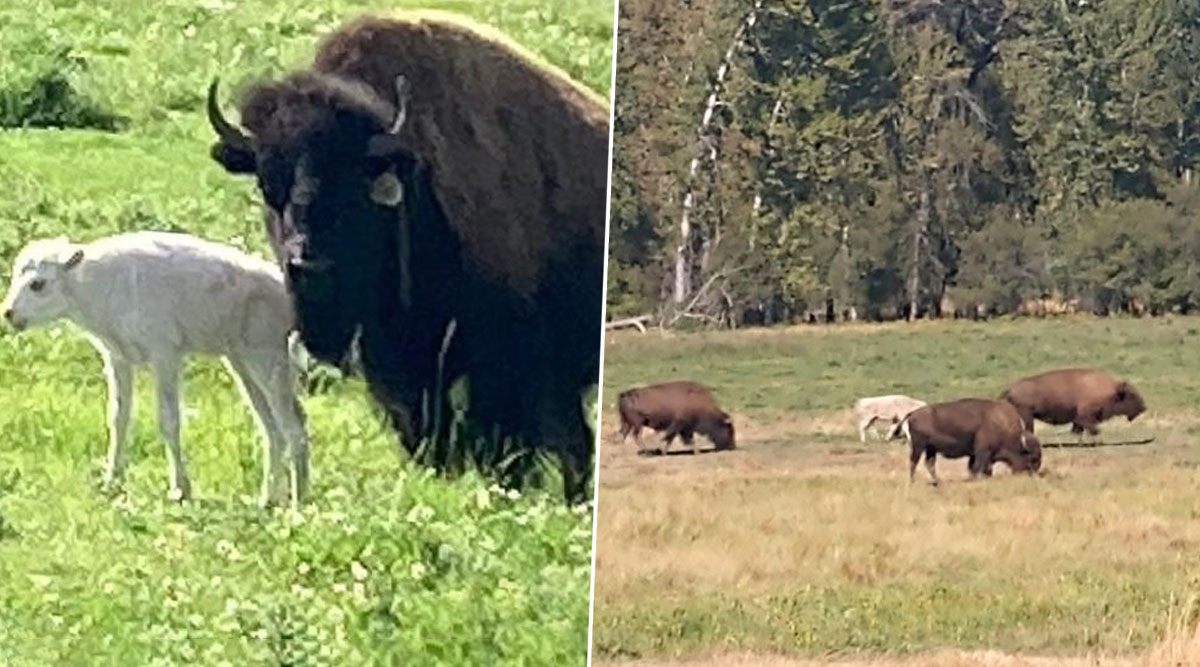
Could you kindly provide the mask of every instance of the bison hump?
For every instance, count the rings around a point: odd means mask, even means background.
[[[601,99],[493,29],[445,12],[419,11],[362,19],[329,36],[320,46],[315,65],[318,70],[361,79],[394,104],[394,78],[401,73],[410,79],[412,94],[404,137],[409,150],[431,167],[436,196],[471,263],[486,276],[528,297],[534,294],[550,264],[583,245],[602,253],[607,189],[607,107]]]

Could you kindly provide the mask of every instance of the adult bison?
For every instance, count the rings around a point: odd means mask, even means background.
[[[1019,380],[1011,385],[1000,397],[1016,408],[1024,421],[1026,430],[1033,433],[1035,419],[1054,425],[1072,424],[1072,432],[1078,434],[1082,441],[1084,430],[1093,436],[1099,435],[1098,424],[1110,418],[1123,415],[1131,422],[1147,409],[1144,400],[1131,383],[1118,379],[1103,371],[1091,368],[1065,368],[1046,372]]]
[[[913,479],[917,465],[923,454],[932,485],[939,484],[934,463],[938,454],[948,458],[967,457],[970,477],[991,476],[994,461],[1004,462],[1015,472],[1033,472],[1040,469],[1042,453],[1040,443],[1033,434],[1024,432],[1022,420],[1013,406],[1005,402],[990,399],[969,398],[924,406],[908,414],[898,426],[911,445],[910,466],[910,483]]]
[[[423,12],[356,20],[323,39],[311,68],[249,86],[240,100],[240,130],[222,116],[217,103],[217,80],[209,89],[207,113],[218,138],[210,153],[230,174],[254,174],[266,205],[268,233],[295,302],[301,339],[316,359],[341,366],[355,345],[367,384],[408,450],[442,470],[461,466],[464,434],[452,435],[448,390],[453,381],[466,376],[470,436],[514,484],[533,468],[533,449],[551,450],[560,457],[568,501],[585,500],[593,448],[581,392],[598,381],[607,161],[608,104],[493,31],[442,13]],[[497,460],[496,451],[514,439],[526,444],[524,466]]]
[[[643,427],[665,432],[663,450],[664,454],[676,436],[680,436],[685,444],[689,445],[695,454],[694,434],[698,433],[709,438],[719,451],[736,448],[734,428],[730,416],[719,408],[709,388],[693,381],[675,381],[626,390],[619,394],[617,403],[621,421],[620,432],[622,443],[632,432],[640,452],[642,448],[640,434]]]

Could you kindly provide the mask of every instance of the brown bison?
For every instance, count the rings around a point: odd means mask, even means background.
[[[935,460],[938,453],[947,458],[967,457],[970,477],[991,476],[994,461],[1004,462],[1015,472],[1035,472],[1041,467],[1041,445],[1033,434],[1024,432],[1022,419],[1013,406],[1005,402],[989,399],[969,398],[922,407],[906,415],[899,428],[911,445],[910,468],[910,483],[913,479],[917,464],[923,454],[932,485],[939,484],[935,469]]]
[[[631,432],[641,452],[643,448],[639,433],[645,426],[657,431],[665,431],[664,444],[661,450],[664,454],[677,435],[695,452],[694,433],[705,435],[720,450],[735,449],[734,427],[728,414],[719,408],[709,388],[693,381],[675,381],[627,390],[619,394],[617,403],[621,421],[620,434],[622,443]]]
[[[1098,424],[1114,416],[1125,415],[1131,422],[1147,409],[1142,397],[1130,382],[1117,379],[1104,371],[1088,368],[1066,368],[1047,372],[1014,382],[1000,397],[1014,406],[1024,421],[1026,431],[1032,433],[1034,419],[1055,425],[1072,423],[1072,432],[1078,434],[1082,441],[1084,430],[1093,436],[1099,435]]]

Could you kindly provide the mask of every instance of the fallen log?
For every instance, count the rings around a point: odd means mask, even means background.
[[[642,333],[646,333],[646,324],[653,319],[651,315],[640,316],[611,321],[605,324],[605,330],[616,329],[627,327],[636,327]]]
[[[1102,442],[1057,441],[1045,442],[1041,443],[1042,448],[1085,448],[1146,445],[1151,443],[1155,440],[1154,436],[1138,440],[1120,441],[1108,443]]]

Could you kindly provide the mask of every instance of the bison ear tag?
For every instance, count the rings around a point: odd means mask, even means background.
[[[392,171],[385,171],[377,177],[372,184],[370,196],[375,203],[383,206],[394,207],[398,206],[403,200],[403,185]]]

